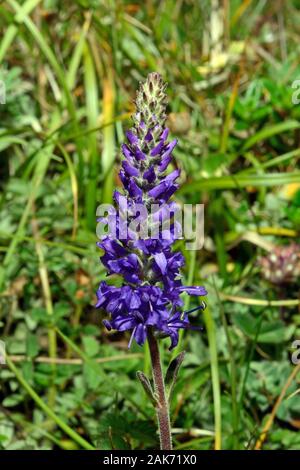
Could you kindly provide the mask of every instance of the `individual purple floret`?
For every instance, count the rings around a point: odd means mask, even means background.
[[[178,224],[173,218],[167,229],[164,224],[170,214],[176,211],[175,203],[169,200],[178,187],[177,180],[180,174],[180,170],[166,171],[172,159],[172,153],[177,141],[167,142],[169,130],[164,127],[166,118],[166,86],[158,73],[150,73],[147,78],[146,82],[141,84],[136,99],[136,112],[133,117],[134,127],[126,133],[127,143],[121,147],[124,158],[119,175],[124,189],[123,193],[115,192],[114,197],[117,209],[106,217],[109,230],[97,244],[104,252],[101,260],[109,275],[116,274],[123,278],[123,283],[119,288],[102,281],[97,292],[98,301],[96,307],[102,308],[110,315],[110,319],[104,321],[106,328],[121,331],[132,330],[129,346],[134,338],[139,345],[144,344],[150,327],[156,336],[170,336],[172,349],[178,344],[178,330],[190,328],[188,313],[182,311],[183,302],[180,296],[183,292],[197,296],[205,296],[207,293],[204,287],[199,286],[193,287],[183,286],[180,277],[180,270],[184,264],[184,259],[181,253],[172,251],[172,245],[177,238]],[[141,237],[144,227],[160,227],[160,232],[153,237]],[[199,308],[204,308],[203,301]],[[140,209],[137,215],[136,206]]]

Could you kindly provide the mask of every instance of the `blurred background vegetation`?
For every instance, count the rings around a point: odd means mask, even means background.
[[[117,0],[25,0],[5,0],[0,2],[0,78],[6,89],[6,104],[0,104],[0,339],[6,343],[7,365],[0,367],[0,449],[157,449],[153,410],[135,377],[138,368],[149,374],[149,351],[134,345],[127,351],[128,336],[105,331],[100,322],[104,315],[94,309],[96,287],[105,276],[95,244],[95,212],[98,204],[111,201],[113,189],[118,186],[119,149],[134,106],[135,89],[151,70],[160,72],[169,85],[169,128],[180,141],[173,154],[182,172],[178,202],[205,204],[205,245],[201,251],[185,253],[187,263],[184,275],[188,284],[204,284],[209,291],[207,311],[191,320],[204,326],[203,333],[185,332],[178,348],[188,350],[171,406],[175,449],[300,449],[299,367],[291,362],[292,344],[300,332],[299,289],[300,175],[300,111],[295,80],[300,79],[300,1],[275,0],[147,0],[140,2]],[[165,341],[164,364],[171,360]]]

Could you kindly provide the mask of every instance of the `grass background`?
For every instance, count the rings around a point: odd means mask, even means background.
[[[178,349],[186,349],[187,354],[171,404],[175,449],[300,449],[299,367],[291,364],[292,343],[299,335],[299,273],[294,266],[294,277],[275,285],[267,281],[257,259],[272,254],[275,248],[299,241],[300,217],[300,182],[299,155],[300,106],[295,100],[294,81],[300,78],[299,48],[300,1],[176,0],[134,2],[119,0],[81,0],[60,2],[55,0],[5,0],[0,3],[0,78],[6,89],[6,104],[0,104],[0,334],[8,352],[7,365],[0,368],[0,449],[157,449],[153,409],[135,377],[138,369],[150,374],[149,351],[134,345],[127,351],[128,336],[109,333],[101,326],[102,313],[94,310],[95,290],[105,275],[95,244],[95,210],[100,202],[111,202],[113,189],[120,185],[117,174],[125,128],[129,128],[135,90],[150,71],[159,71],[169,84],[169,128],[180,141],[173,154],[182,172],[178,202],[205,204],[205,246],[200,252],[186,252],[185,280],[190,284],[204,284],[209,291],[207,309],[192,321],[205,327],[203,333],[185,332]],[[166,366],[170,359],[167,342],[163,341],[163,358]]]

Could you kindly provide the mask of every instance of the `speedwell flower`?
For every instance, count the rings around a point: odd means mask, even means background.
[[[110,214],[106,220],[110,229],[97,244],[104,252],[101,260],[110,275],[114,274],[122,277],[123,283],[117,287],[102,281],[97,292],[98,301],[96,306],[103,309],[110,315],[110,319],[103,322],[109,330],[132,331],[130,345],[133,337],[140,346],[145,342],[149,328],[158,336],[170,336],[172,349],[178,342],[178,333],[180,329],[191,328],[187,313],[182,311],[183,302],[180,296],[183,292],[196,296],[205,296],[207,292],[203,286],[182,286],[180,271],[184,264],[184,259],[181,253],[172,251],[172,245],[177,237],[179,223],[174,220],[167,228],[164,224],[169,215],[177,210],[174,204],[170,199],[178,187],[179,170],[167,171],[172,158],[172,153],[177,140],[167,141],[169,132],[165,125],[166,96],[165,91],[166,86],[158,73],[150,73],[145,83],[141,84],[136,99],[136,112],[133,117],[134,127],[126,133],[127,142],[122,145],[122,152],[124,157],[119,175],[124,189],[122,193],[115,191],[114,198],[116,206],[115,218]],[[146,226],[162,228],[158,235],[147,237],[139,236]],[[154,207],[153,211],[148,215],[149,209]],[[202,301],[199,308],[205,308]],[[135,212],[139,207],[139,215]]]

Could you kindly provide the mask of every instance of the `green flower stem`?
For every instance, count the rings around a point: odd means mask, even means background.
[[[170,426],[169,408],[166,396],[164,380],[161,364],[159,348],[157,340],[154,336],[151,330],[149,328],[148,339],[151,359],[153,379],[154,383],[155,394],[157,398],[156,412],[157,414],[159,435],[160,437],[160,446],[161,450],[172,450],[171,425]]]

